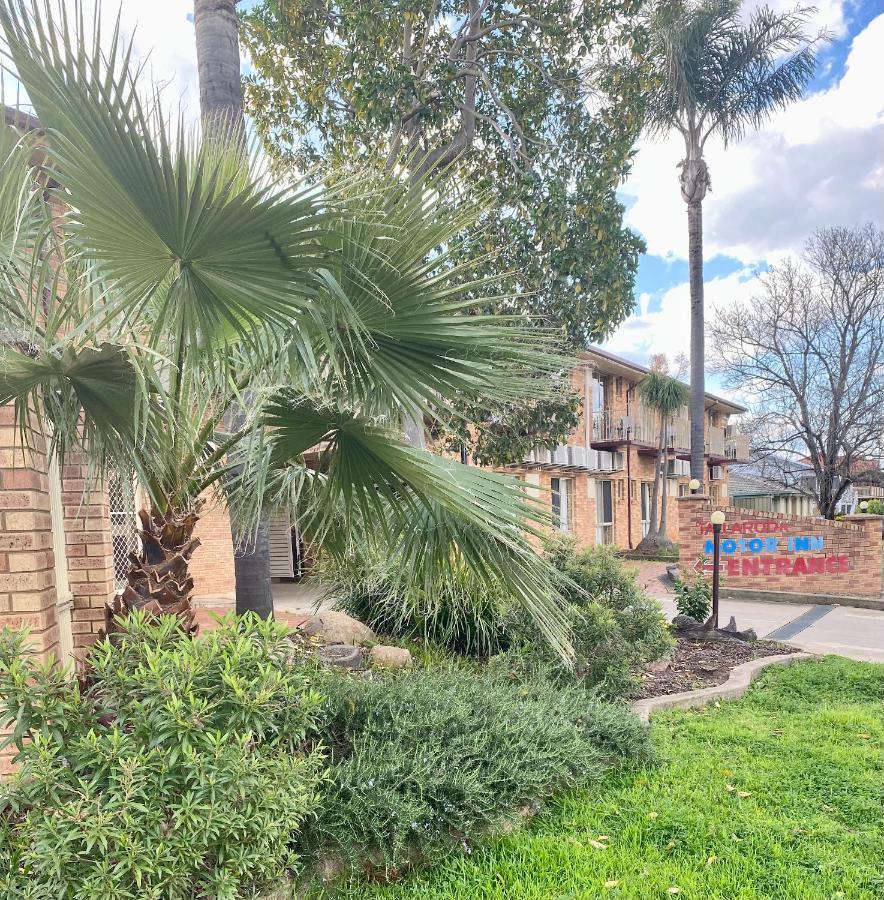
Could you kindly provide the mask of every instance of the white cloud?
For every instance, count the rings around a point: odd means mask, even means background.
[[[780,113],[762,130],[725,150],[720,141],[710,141],[706,148],[713,187],[704,204],[705,257],[723,253],[747,262],[770,261],[799,248],[812,228],[832,224],[853,224],[873,217],[881,219],[884,167],[884,13],[854,37],[841,79],[827,90],[815,93]],[[684,156],[680,137],[674,137],[658,143],[643,142],[624,193],[635,198],[627,220],[646,237],[649,253],[669,258],[687,258],[685,210],[678,188],[676,163]],[[830,3],[822,7],[834,29],[843,27],[842,4]]]
[[[603,346],[614,353],[626,354],[646,360],[647,355],[664,351],[672,362],[681,353],[690,356],[690,305],[689,286],[686,281],[662,293],[658,310],[649,311],[651,297],[645,293],[639,298],[638,311],[627,319]],[[750,298],[759,288],[756,269],[746,268],[729,275],[708,280],[704,285],[707,322],[711,320],[716,309]]]

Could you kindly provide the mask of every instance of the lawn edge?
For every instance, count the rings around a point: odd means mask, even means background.
[[[765,668],[774,665],[789,665],[800,660],[816,658],[817,654],[805,652],[797,652],[787,655],[775,655],[751,660],[732,669],[729,679],[722,684],[685,692],[642,699],[634,702],[631,707],[641,720],[647,722],[652,714],[660,709],[702,707],[713,701],[721,699],[735,699],[744,695],[752,683]]]

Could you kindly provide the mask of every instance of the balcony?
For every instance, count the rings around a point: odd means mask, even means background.
[[[750,457],[749,439],[748,435],[737,432],[732,426],[728,426],[725,433],[725,458],[730,461],[741,462],[748,462]]]
[[[660,423],[658,414],[639,403],[632,403],[629,416],[617,416],[606,410],[594,412],[592,420],[592,441],[594,445],[633,443],[657,449],[659,442]],[[690,430],[689,421],[685,415],[675,415],[669,420],[666,431],[669,450],[687,450],[690,445]]]
[[[725,428],[716,426],[707,426],[705,442],[705,452],[707,456],[722,458],[725,454]]]

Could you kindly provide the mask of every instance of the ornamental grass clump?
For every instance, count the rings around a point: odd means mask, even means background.
[[[17,772],[0,787],[0,896],[54,900],[190,900],[201,897],[229,900],[253,895],[281,878],[297,861],[291,849],[306,817],[314,810],[322,780],[321,755],[308,737],[314,733],[322,700],[310,687],[307,668],[291,664],[299,652],[284,626],[251,618],[225,620],[218,630],[194,642],[171,616],[150,623],[142,614],[132,614],[122,634],[96,645],[90,653],[88,683],[80,684],[65,671],[37,661],[22,633],[0,632],[0,715],[13,729],[9,741],[15,745]]]

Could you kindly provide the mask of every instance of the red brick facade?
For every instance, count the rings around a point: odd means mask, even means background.
[[[190,571],[194,579],[194,593],[197,602],[212,601],[223,601],[232,602],[235,598],[235,575],[231,532],[228,513],[226,509],[210,500],[204,508],[194,534],[203,542],[191,559]]]
[[[723,507],[726,517],[720,540],[720,573],[727,588],[802,594],[880,597],[882,592],[882,549],[881,516],[854,516],[842,521],[773,513],[755,513],[741,508]],[[706,558],[706,571],[711,570],[712,532],[709,515],[717,508],[705,495],[679,499],[679,520],[680,568],[687,573],[694,571],[701,559]]]

